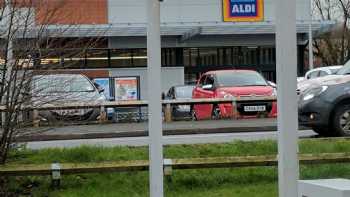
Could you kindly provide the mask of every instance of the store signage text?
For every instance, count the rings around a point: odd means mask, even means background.
[[[263,21],[264,15],[263,4],[263,0],[223,0],[223,9],[224,21],[237,22],[254,22]]]

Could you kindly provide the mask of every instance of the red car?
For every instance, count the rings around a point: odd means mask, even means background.
[[[270,83],[263,78],[258,72],[250,70],[221,70],[219,71],[213,71],[205,73],[199,80],[193,92],[192,96],[194,99],[205,98],[223,98],[261,96],[276,96],[276,89],[270,85]],[[256,117],[258,115],[263,113],[272,118],[277,116],[277,102],[265,101],[250,101],[252,102],[237,103],[237,110],[241,117]],[[216,105],[210,104],[199,104],[193,106],[193,118],[198,120],[202,119],[219,118],[227,118],[232,116],[232,104],[220,104]]]

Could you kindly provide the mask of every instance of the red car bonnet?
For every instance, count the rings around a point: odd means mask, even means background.
[[[273,92],[273,88],[269,86],[245,86],[243,87],[218,87],[216,91],[217,91],[218,94],[228,93],[232,95],[233,96],[249,96],[253,95],[260,96],[270,96]]]

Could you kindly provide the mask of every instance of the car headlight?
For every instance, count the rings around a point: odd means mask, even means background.
[[[277,97],[277,89],[275,88],[273,88],[273,92],[272,92],[271,96],[276,97]]]
[[[322,87],[313,88],[307,91],[303,97],[303,100],[306,101],[313,99],[315,97],[320,95],[328,89],[328,86],[320,86]]]
[[[225,100],[226,99],[233,99],[234,97],[232,94],[226,93],[224,95]]]

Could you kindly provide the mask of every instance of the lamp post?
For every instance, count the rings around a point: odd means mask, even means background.
[[[163,157],[162,134],[162,119],[161,112],[162,114],[161,96],[161,48],[160,25],[160,4],[159,0],[147,0],[147,14],[148,18],[147,27],[147,49],[148,63],[147,61],[148,69],[148,98],[149,102],[148,106],[149,114],[149,136],[150,140],[149,147],[150,173],[150,197],[163,197]]]
[[[297,131],[298,127],[297,112],[297,100],[296,89],[297,65],[296,14],[296,0],[275,0],[276,10],[276,48],[277,78],[278,123],[278,166],[279,196],[282,197],[294,197],[298,196],[298,189],[297,182],[299,178],[299,164],[297,154],[297,142],[298,138]]]

